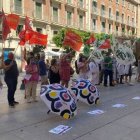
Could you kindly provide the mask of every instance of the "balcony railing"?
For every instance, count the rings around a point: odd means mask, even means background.
[[[114,20],[114,15],[113,14],[109,14],[108,18],[111,20]]]
[[[38,19],[42,19],[42,12],[36,11],[35,17]]]
[[[106,18],[106,14],[107,15],[105,10],[101,10],[100,16],[101,16],[105,18]]]
[[[106,28],[102,27],[101,30],[101,32],[106,33]]]
[[[86,8],[86,4],[85,6],[84,2],[79,1],[77,4],[77,6],[80,10],[84,10],[85,12]]]
[[[99,15],[99,9],[96,7],[92,7],[92,14]]]
[[[116,16],[116,22],[121,22],[121,20],[119,16]]]
[[[20,6],[14,6],[13,12],[17,14],[22,15],[23,14],[22,7]]]
[[[69,7],[74,7],[74,5],[73,0],[66,0],[66,5],[71,6]]]

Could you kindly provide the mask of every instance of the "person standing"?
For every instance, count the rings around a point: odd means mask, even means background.
[[[112,59],[110,55],[110,53],[107,53],[106,57],[104,59],[104,86],[107,87],[108,76],[109,76],[109,80],[110,86],[114,86],[112,82],[113,82],[113,63]]]
[[[99,67],[98,63],[95,63],[97,62],[93,59],[92,58],[89,64],[89,67],[91,75],[91,83],[95,85],[98,85],[99,83]]]
[[[27,103],[31,103],[31,97],[33,101],[34,102],[38,101],[36,99],[36,93],[37,85],[39,78],[38,69],[37,65],[35,61],[35,59],[33,56],[31,59],[30,57],[30,61],[29,63],[26,67],[25,69],[26,71],[26,76],[27,74],[28,78],[26,78],[26,87],[25,85],[26,91],[26,95]]]
[[[59,67],[56,59],[52,59],[51,61],[51,65],[49,69],[49,76],[50,84],[60,83],[60,78],[59,71]]]
[[[62,54],[61,58],[60,56],[59,68],[59,72],[61,81],[61,85],[67,88],[68,88],[69,84],[71,74],[70,76],[70,68],[71,70],[70,66],[71,68],[70,62],[71,64],[72,53],[74,52],[71,52],[67,54]]]
[[[14,55],[11,51],[8,55],[8,59],[4,61],[4,66],[5,74],[4,79],[7,85],[8,89],[8,97],[7,95],[8,99],[8,102],[10,107],[15,107],[16,104],[19,104],[19,102],[15,101],[15,98],[14,97],[17,86],[17,82],[19,74],[19,71],[18,70],[16,61],[14,59]]]
[[[45,54],[42,53],[40,56],[40,59],[38,63],[39,70],[39,74],[41,78],[41,85],[46,84],[48,84],[47,69],[45,62]]]
[[[138,68],[137,69],[138,77],[137,81],[140,82],[140,55],[138,58]]]

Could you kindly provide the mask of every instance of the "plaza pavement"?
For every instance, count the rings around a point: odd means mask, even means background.
[[[16,99],[21,103],[15,107],[17,108],[8,108],[6,96],[7,92],[7,88],[4,84],[3,92],[0,96],[0,140],[140,140],[140,100],[132,100],[132,98],[136,96],[140,96],[140,83],[136,83],[133,77],[133,82],[135,82],[135,86],[126,85],[128,84],[122,85],[118,85],[115,87],[105,87],[101,86],[99,87],[100,93],[100,99],[101,103],[95,107],[95,105],[89,106],[83,103],[78,102],[78,112],[77,116],[69,120],[65,120],[57,115],[50,113],[48,116],[47,112],[48,110],[45,104],[41,101],[39,97],[38,98],[39,102],[30,104],[27,104],[24,99],[24,92],[19,89],[21,81],[23,75],[20,75],[19,82],[16,94]],[[67,125],[73,128],[62,135],[57,135],[47,132],[51,129],[61,124]],[[97,116],[91,115],[86,112],[91,111],[95,109],[100,109],[105,111],[105,113]],[[126,104],[127,106],[123,108],[112,108],[112,105],[117,104],[117,103]],[[38,87],[38,96],[39,94],[39,85]]]

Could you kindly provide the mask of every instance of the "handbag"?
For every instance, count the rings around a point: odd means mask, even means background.
[[[25,85],[23,80],[20,86],[20,90],[25,90]]]

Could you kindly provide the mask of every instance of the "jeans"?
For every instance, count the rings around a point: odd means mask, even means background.
[[[111,70],[104,70],[104,85],[106,86],[107,85],[108,77],[109,75],[109,79],[110,85],[112,85],[113,75],[113,71]]]
[[[17,86],[17,78],[6,78],[4,79],[7,85],[8,89],[8,95],[7,96],[9,104],[13,104],[15,100],[14,97]]]

